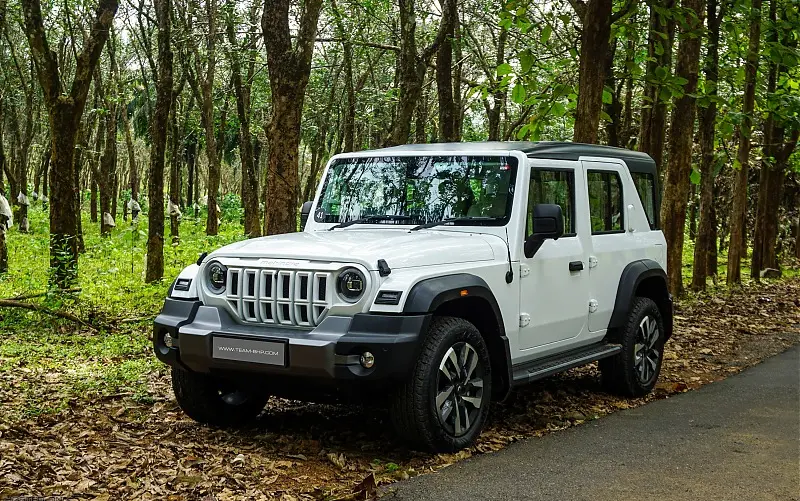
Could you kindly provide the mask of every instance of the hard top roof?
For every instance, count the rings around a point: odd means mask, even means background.
[[[468,153],[491,150],[504,151],[513,150],[522,152],[530,158],[577,160],[582,156],[617,158],[625,161],[631,171],[655,174],[656,170],[655,163],[651,157],[645,153],[609,146],[569,142],[544,141],[540,142],[520,141],[488,141],[481,142],[440,143],[424,144],[409,144],[373,150],[371,152],[379,155],[406,152],[451,151],[455,153]]]

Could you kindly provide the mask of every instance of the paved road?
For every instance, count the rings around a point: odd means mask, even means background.
[[[517,443],[498,453],[476,457],[431,474],[397,484],[393,499],[422,501],[475,500],[645,500],[765,500],[800,501],[800,347],[796,347],[740,374],[691,392],[611,415],[587,424],[541,438]]]

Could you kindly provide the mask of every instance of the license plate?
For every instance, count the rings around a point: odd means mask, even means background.
[[[218,359],[284,366],[286,365],[286,342],[267,341],[215,336],[212,338],[212,357]]]

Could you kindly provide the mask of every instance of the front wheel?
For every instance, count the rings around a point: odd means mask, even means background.
[[[410,377],[398,390],[391,407],[391,417],[398,434],[415,446],[435,452],[452,452],[473,445],[486,421],[491,395],[491,368],[488,350],[481,334],[473,324],[461,318],[449,317],[435,317],[429,328],[418,360]]]
[[[180,368],[173,367],[171,373],[173,390],[178,404],[187,415],[194,420],[206,424],[223,427],[239,426],[253,420],[260,414],[267,402],[269,396],[264,393],[237,383],[206,374],[187,371]]]
[[[636,296],[627,320],[620,333],[621,351],[618,355],[600,361],[601,380],[604,388],[610,392],[633,397],[641,397],[652,391],[656,384],[662,363],[665,338],[665,331],[662,317],[656,304],[650,298]]]

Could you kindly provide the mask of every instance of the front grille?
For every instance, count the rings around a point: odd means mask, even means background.
[[[226,298],[230,306],[242,321],[250,323],[260,323],[293,326],[316,326],[324,318],[332,301],[332,273],[324,272],[229,267],[227,274]]]

